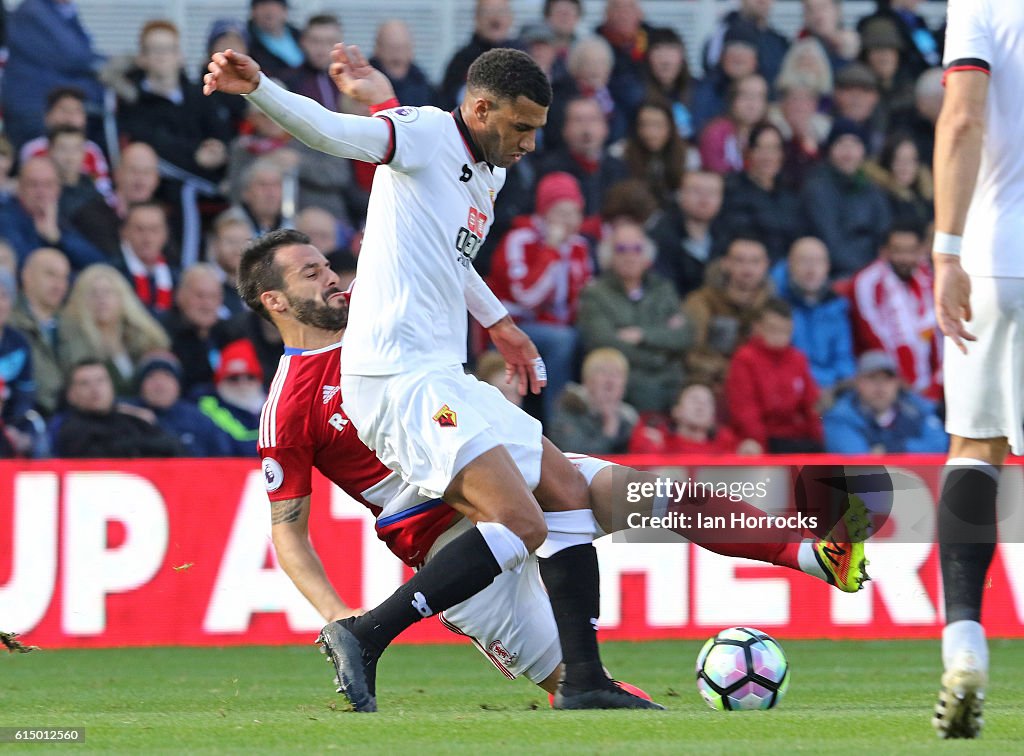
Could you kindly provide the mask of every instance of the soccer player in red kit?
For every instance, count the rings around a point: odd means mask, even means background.
[[[340,338],[349,317],[345,295],[323,255],[299,231],[276,231],[253,242],[244,253],[239,274],[239,290],[247,303],[277,327],[287,345],[262,414],[258,442],[272,514],[272,535],[279,564],[328,623],[356,614],[335,592],[307,536],[313,466],[375,514],[377,534],[402,561],[415,568],[431,564],[451,542],[471,528],[473,523],[440,500],[425,495],[382,464],[360,440],[342,408],[338,380],[342,349]],[[523,674],[550,692],[556,691],[562,672],[558,628],[540,577],[537,558],[532,556],[519,571],[506,571],[478,593],[445,608],[440,620],[449,628],[474,640],[479,649],[509,678]],[[796,532],[780,543],[702,543],[718,553],[767,561],[805,571],[849,591],[858,589],[863,578],[863,545],[802,538]],[[565,454],[588,482],[591,506],[605,531],[622,528],[623,513],[616,500],[615,471],[642,480],[646,474],[583,455]],[[541,556],[563,539],[572,537],[572,521],[551,514],[548,542],[536,552]],[[703,501],[709,514],[761,514],[760,510],[741,502]],[[850,554],[842,565],[828,563],[825,548]],[[693,540],[698,533],[680,531]]]

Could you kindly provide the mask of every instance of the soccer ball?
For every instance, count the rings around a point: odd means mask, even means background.
[[[705,643],[697,657],[696,666],[697,689],[709,706],[718,710],[745,710],[770,709],[777,705],[787,691],[790,680],[787,660],[779,644],[767,634],[755,629],[743,627],[733,627],[720,632]]]

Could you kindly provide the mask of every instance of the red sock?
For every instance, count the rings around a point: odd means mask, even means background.
[[[800,570],[798,555],[800,545],[803,539],[803,532],[797,529],[781,528],[736,530],[727,525],[723,528],[703,527],[677,527],[674,531],[705,549],[725,556],[745,558]],[[732,514],[741,514],[746,517],[766,516],[764,511],[743,501],[732,501],[727,498],[713,496],[704,500],[684,502],[681,506],[670,508],[685,514],[693,515],[699,509],[702,518],[722,516],[726,523],[730,523]],[[734,541],[739,531],[744,537],[744,541]]]

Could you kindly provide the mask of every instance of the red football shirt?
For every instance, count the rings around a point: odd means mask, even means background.
[[[415,492],[395,473],[382,464],[362,442],[341,407],[341,343],[323,349],[306,351],[287,348],[281,359],[261,415],[258,443],[268,495],[272,502],[308,496],[312,490],[312,471],[314,467],[351,497],[371,510],[375,517],[378,536],[403,561],[413,567],[419,567],[435,540],[457,517],[457,513],[439,499],[429,499]]]

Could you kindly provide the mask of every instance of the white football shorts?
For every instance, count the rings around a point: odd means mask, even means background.
[[[966,324],[967,330],[977,336],[977,342],[966,342],[968,354],[963,355],[949,339],[945,339],[943,365],[946,406],[946,431],[965,438],[978,439],[1007,437],[1014,454],[1024,454],[1024,402],[1021,397],[1024,386],[1024,278],[982,277],[971,275],[971,298],[972,320]]]
[[[498,389],[465,373],[460,366],[433,368],[385,376],[342,376],[343,408],[356,427],[360,438],[387,467],[398,472],[406,482],[417,487],[422,495],[439,499],[457,473],[476,457],[501,444],[508,450],[531,490],[537,486],[540,479],[542,448],[542,428],[539,422],[507,400]]]
[[[531,555],[520,572],[504,571],[486,588],[467,600],[440,613],[439,620],[456,634],[468,637],[492,664],[509,679],[524,676],[536,684],[545,680],[561,662],[562,655],[558,633],[550,603],[539,573],[539,564],[536,555]],[[613,463],[586,456],[566,453],[566,455],[581,472],[589,486],[597,472]],[[452,540],[473,525],[463,517],[437,539],[428,553],[427,561]]]

